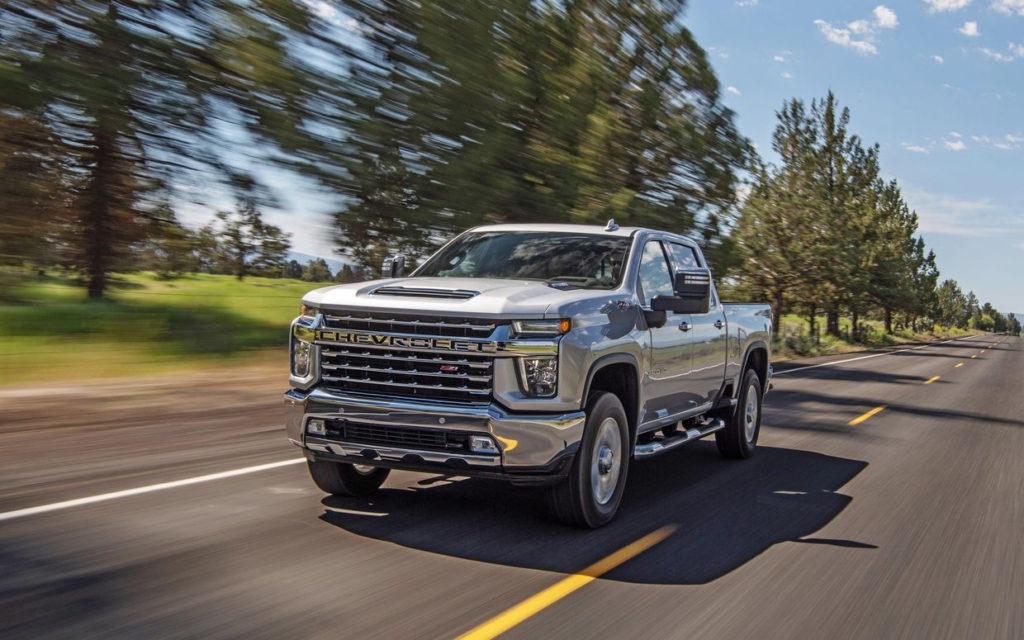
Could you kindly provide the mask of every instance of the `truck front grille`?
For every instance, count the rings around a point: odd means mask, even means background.
[[[321,379],[326,387],[345,391],[392,397],[398,397],[466,403],[487,403],[492,393],[493,358],[491,354],[430,347],[406,347],[387,341],[380,344],[365,344],[337,341],[321,341],[320,346],[320,363]],[[458,340],[477,340],[490,338],[496,327],[494,321],[466,318],[415,316],[400,314],[371,314],[363,312],[328,312],[324,317],[324,328],[376,336],[425,337]]]

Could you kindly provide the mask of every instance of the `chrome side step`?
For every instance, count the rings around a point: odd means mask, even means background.
[[[725,428],[727,424],[724,419],[716,418],[698,428],[691,428],[667,437],[660,437],[650,442],[636,445],[634,452],[634,458],[646,458],[661,454]]]

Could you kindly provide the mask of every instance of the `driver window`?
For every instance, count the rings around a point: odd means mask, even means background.
[[[660,241],[648,241],[644,248],[639,271],[639,291],[645,306],[650,306],[651,300],[660,295],[672,296],[674,292],[668,263]]]

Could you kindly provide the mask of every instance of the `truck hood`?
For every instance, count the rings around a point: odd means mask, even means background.
[[[530,318],[559,317],[559,310],[565,304],[593,298],[608,299],[622,295],[608,290],[560,289],[540,282],[532,281],[498,279],[418,277],[380,280],[321,288],[307,293],[303,298],[304,303],[315,307],[397,311],[411,313],[498,316],[509,318]]]

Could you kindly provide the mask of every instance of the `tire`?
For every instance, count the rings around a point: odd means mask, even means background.
[[[307,461],[310,474],[315,484],[324,492],[338,496],[354,497],[368,495],[376,491],[384,482],[390,473],[390,469],[344,463],[326,460]]]
[[[627,417],[620,401],[613,393],[595,392],[589,397],[586,410],[587,417],[580,449],[573,462],[568,477],[561,483],[550,489],[550,504],[553,515],[564,524],[585,528],[599,528],[612,520],[616,513],[623,494],[631,455]]]
[[[743,376],[736,410],[725,428],[715,433],[716,443],[721,455],[728,458],[745,459],[753,455],[759,435],[761,419],[762,397],[762,387],[757,373],[752,369],[748,369]]]

